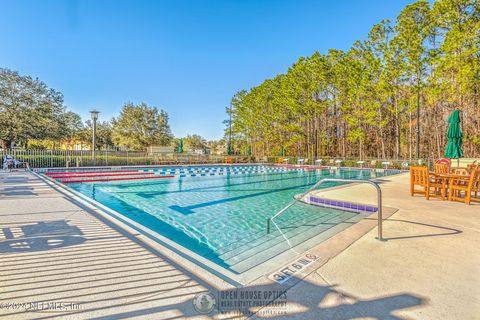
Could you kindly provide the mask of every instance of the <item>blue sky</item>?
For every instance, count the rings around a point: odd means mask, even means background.
[[[172,131],[178,137],[194,132],[210,139],[217,139],[223,136],[225,108],[236,91],[257,85],[265,79],[286,71],[288,67],[300,57],[312,54],[315,50],[326,52],[329,48],[348,49],[356,39],[365,39],[372,25],[383,19],[394,20],[402,8],[413,1],[397,0],[361,0],[327,1],[277,0],[171,1],[121,0],[45,1],[0,0],[0,67],[6,67],[39,78],[64,94],[66,106],[86,119],[91,108],[101,110],[101,119],[106,120],[117,114],[125,102],[143,102],[166,110],[169,114]]]

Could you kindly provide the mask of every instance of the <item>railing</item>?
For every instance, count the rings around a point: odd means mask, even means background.
[[[225,158],[223,155],[217,155],[186,153],[149,153],[141,151],[96,150],[94,158],[92,150],[69,150],[47,149],[0,149],[0,165],[7,154],[22,162],[28,162],[31,168],[79,167],[94,166],[154,165],[194,164],[222,163]],[[230,156],[234,163],[246,163],[255,161],[255,157],[243,156]]]
[[[328,182],[336,182],[359,183],[366,183],[374,186],[377,191],[378,215],[378,235],[377,239],[383,242],[382,220],[383,222],[382,207],[382,198],[381,189],[378,184],[371,180],[365,180],[343,179],[335,179],[327,178],[319,181],[314,185],[302,194],[294,199],[291,203],[271,217],[267,219],[267,234],[271,233],[270,232],[270,227],[271,223],[275,224],[278,227],[273,220],[274,219],[283,213],[306,196],[306,195],[319,186],[323,183]]]
[[[29,162],[31,168],[74,167],[97,166],[149,165],[192,164],[222,163],[226,159],[226,155],[184,153],[151,153],[143,151],[96,150],[94,158],[92,150],[71,150],[49,149],[28,149],[17,148],[13,149],[0,149],[0,156],[2,161],[6,154],[14,157],[18,160],[24,162]],[[345,159],[328,157],[322,157],[318,159],[310,159],[304,164],[346,167],[361,167],[399,169],[408,169],[408,166],[418,164],[420,160],[407,160],[363,159],[364,163],[359,163],[358,159],[350,158]],[[281,159],[281,164],[296,164],[305,157],[295,156],[264,156],[230,155],[231,163],[279,163]],[[425,165],[429,162],[425,158],[421,163]],[[386,166],[381,163],[386,161],[390,164]]]

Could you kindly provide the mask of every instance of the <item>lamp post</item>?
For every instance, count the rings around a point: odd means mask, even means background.
[[[91,115],[92,125],[92,156],[93,164],[95,167],[96,163],[95,155],[96,143],[96,123],[98,119],[98,115],[100,112],[94,109],[90,111]]]
[[[228,150],[228,154],[229,156],[232,152],[232,146],[231,141],[232,143],[232,105],[230,102],[229,111],[229,137]]]

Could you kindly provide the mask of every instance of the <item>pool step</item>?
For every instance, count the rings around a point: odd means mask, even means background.
[[[257,274],[264,274],[273,270],[289,262],[300,254],[308,251],[315,246],[337,234],[352,225],[348,223],[340,223],[304,241],[292,248],[290,248],[286,242],[282,243],[280,248],[275,249],[276,252],[268,253],[268,258],[264,257],[264,253],[260,253],[250,259],[236,265],[228,267],[232,270],[239,273],[243,273],[247,271]]]
[[[249,242],[244,242],[236,246],[220,255],[220,258],[225,260],[230,258],[250,249],[267,243],[271,240],[276,241],[280,238],[281,240],[285,241],[284,236],[288,238],[297,234],[312,227],[322,223],[327,223],[331,219],[337,218],[332,216],[331,212],[327,212],[319,216],[317,215],[309,219],[303,221],[301,219],[288,225],[288,227],[281,227],[283,234],[272,224],[271,229],[272,230],[270,234],[266,234],[266,229],[264,235],[259,235],[259,237],[249,239]]]
[[[327,215],[332,216],[333,209],[321,208],[329,211],[318,211],[319,213],[313,215],[309,213],[301,215],[302,214],[292,214],[286,213],[283,217],[282,215],[283,220],[274,220],[281,229],[293,227],[299,223],[307,223],[314,220],[325,217]],[[263,237],[263,236],[267,236],[266,229],[266,220],[265,223],[265,229],[259,232],[253,233],[230,244],[215,251],[220,255],[244,245],[250,243]],[[272,224],[271,232],[267,237],[274,237],[280,234],[276,227]],[[299,203],[296,205],[309,206],[308,204]]]
[[[230,268],[236,272],[241,273],[258,266],[272,259],[278,260],[286,262],[288,259],[292,258],[300,253],[310,249],[310,248],[324,240],[351,226],[351,223],[348,223],[349,218],[345,217],[345,221],[340,223],[326,226],[321,224],[310,228],[290,238],[289,237],[290,245],[283,238],[276,243],[269,243],[267,247],[262,245],[262,249],[252,248],[249,252],[245,252],[239,256],[226,261]]]
[[[327,219],[321,218],[310,222],[287,231],[283,230],[283,236],[280,232],[275,238],[270,239],[262,238],[245,247],[242,247],[221,256],[219,257],[229,265],[233,265],[261,252],[269,251],[282,243],[288,244],[285,238],[289,240],[292,247],[305,240],[329,229],[337,224],[349,219],[352,218],[352,213],[341,212],[343,213],[333,217],[329,216]]]

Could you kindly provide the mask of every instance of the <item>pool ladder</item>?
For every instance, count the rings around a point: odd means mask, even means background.
[[[273,220],[273,219],[277,217],[283,213],[306,196],[310,192],[322,184],[326,182],[336,182],[359,183],[364,183],[372,185],[376,189],[377,193],[378,213],[378,236],[375,238],[381,241],[384,241],[382,233],[382,223],[383,219],[382,210],[382,195],[380,186],[372,180],[365,180],[343,179],[338,179],[326,178],[319,181],[314,185],[302,194],[294,199],[294,200],[281,210],[271,217],[267,219],[267,234],[269,234],[271,227],[271,223],[275,224],[278,227]]]

